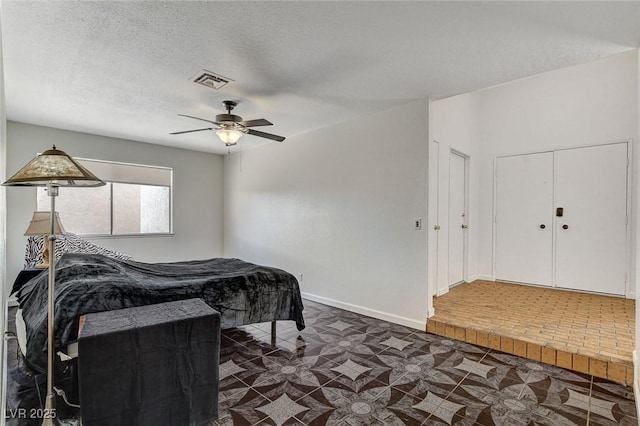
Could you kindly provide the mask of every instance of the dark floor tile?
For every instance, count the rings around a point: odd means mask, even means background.
[[[220,357],[219,414],[216,425],[332,425],[349,426],[372,425],[442,425],[481,426],[586,425],[638,425],[633,389],[615,383],[435,335],[313,302],[305,301],[305,329],[299,332],[292,321],[278,322],[275,336],[271,336],[271,323],[254,324],[222,331]],[[13,374],[8,385],[10,404],[26,404],[17,400],[16,388],[28,395],[33,381],[23,374]],[[15,373],[25,370],[18,356],[12,363]],[[10,360],[15,342],[8,342]],[[22,426],[13,419],[8,422],[10,426]]]
[[[509,354],[491,350],[488,355],[489,356],[502,362],[513,366],[520,371],[527,373],[531,373],[530,380],[533,382],[543,381],[546,377],[578,383],[590,383],[592,378],[590,375],[568,370],[558,367]]]
[[[592,392],[595,394],[601,394],[603,399],[621,400],[625,400],[631,403],[635,404],[635,399],[633,389],[632,387],[625,386],[602,379],[601,378],[593,377]]]
[[[271,401],[277,402],[284,394],[292,401],[297,401],[319,388],[313,376],[302,377],[292,381],[291,377],[283,377],[282,375],[278,375],[270,380],[254,386],[255,390],[266,397]],[[296,412],[293,416],[297,414]]]
[[[591,391],[591,385],[590,380],[583,380],[581,377],[574,380],[562,380],[550,377],[537,377],[535,372],[531,372],[527,380],[527,389],[530,393],[535,394],[539,404],[541,404],[550,398],[557,398],[560,394],[567,395],[570,390],[571,394],[589,395]]]
[[[276,352],[251,362],[259,362],[258,368],[241,373],[237,375],[252,386],[265,386],[277,385],[284,382],[297,384],[309,387],[317,387],[322,386],[338,377],[341,373],[331,370],[336,365],[320,357],[310,357],[290,359],[286,358],[278,357]]]
[[[240,391],[224,396],[223,400],[219,399],[219,417],[216,422],[220,425],[253,425],[270,416],[259,409],[269,404],[268,400],[251,388],[245,388]]]
[[[387,387],[373,388],[356,392],[349,389],[340,389],[325,387],[311,393],[298,402],[313,408],[297,418],[310,425],[321,424],[366,425],[374,424],[385,425],[420,425],[424,419],[421,412],[410,407],[418,401],[415,397]]]
[[[623,417],[618,420],[614,421],[608,420],[610,419],[605,419],[597,415],[591,415],[589,421],[589,426],[614,426],[618,425],[629,426],[638,426],[638,419],[631,417]]]
[[[589,401],[590,413],[615,421],[618,421],[624,418],[636,418],[637,415],[636,410],[635,401],[620,397],[614,394],[600,392],[592,388]]]
[[[519,393],[518,389],[507,388],[502,390],[498,390],[465,380],[447,397],[447,401],[455,403],[464,406],[464,412],[458,412],[457,415],[474,421],[475,423],[487,425],[502,425],[511,410],[517,409],[524,410],[528,408],[526,402],[518,401]]]
[[[283,331],[293,329],[297,329],[295,321],[276,321],[276,331]],[[250,325],[255,328],[259,329],[267,333],[271,333],[272,327],[272,322],[265,322],[261,323],[258,323]]]
[[[408,336],[404,339],[413,343],[410,348],[411,351],[421,351],[427,353],[431,353],[431,344],[437,344],[441,338],[441,337],[432,334],[426,333],[419,331],[415,331],[414,333]]]
[[[463,384],[467,383],[471,383],[498,391],[507,389],[511,391],[515,389],[522,389],[527,382],[530,372],[519,370],[510,364],[504,363],[499,359],[493,357],[491,354],[488,354],[479,361],[472,361],[466,358],[461,362],[454,366],[455,369],[470,373],[464,379]]]
[[[321,332],[309,338],[305,352],[308,354],[326,356],[332,356],[344,353],[352,353],[364,357],[370,357],[385,349],[380,345],[377,339],[365,333],[343,334],[336,334]]]
[[[433,366],[433,356],[420,352],[410,357],[405,357],[392,353],[382,352],[373,358],[382,364],[387,365],[391,368],[389,375],[389,384],[393,385],[410,382],[425,377],[428,371],[434,371]]]
[[[358,393],[367,389],[390,385],[389,380],[390,379],[391,367],[376,359],[346,352],[322,357],[332,362],[335,366],[330,369],[341,374],[337,378],[325,385],[331,387],[344,388]]]

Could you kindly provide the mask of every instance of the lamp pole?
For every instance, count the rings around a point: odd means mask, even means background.
[[[48,272],[48,356],[47,379],[47,391],[43,421],[42,426],[55,426],[57,423],[56,418],[55,397],[53,385],[54,383],[54,365],[55,357],[54,338],[55,334],[54,321],[54,296],[55,274],[55,242],[56,238],[55,233],[55,197],[58,195],[59,187],[50,182],[47,186],[47,191],[51,201],[50,233],[47,238],[49,254],[50,258]]]

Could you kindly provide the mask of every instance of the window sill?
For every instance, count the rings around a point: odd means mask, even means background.
[[[86,239],[104,239],[127,238],[141,238],[164,237],[171,237],[175,236],[175,233],[140,233],[136,234],[84,234],[75,234],[79,237]]]

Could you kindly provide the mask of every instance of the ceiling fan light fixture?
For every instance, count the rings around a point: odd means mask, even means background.
[[[224,142],[226,146],[235,145],[238,141],[243,135],[243,132],[239,130],[231,128],[231,129],[227,128],[223,128],[216,131],[216,133],[223,143]]]

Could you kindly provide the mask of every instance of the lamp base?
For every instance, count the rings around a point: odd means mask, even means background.
[[[42,426],[58,426],[59,422],[57,418],[57,414],[55,406],[55,394],[47,394],[45,402],[45,408],[43,412],[43,419]]]

